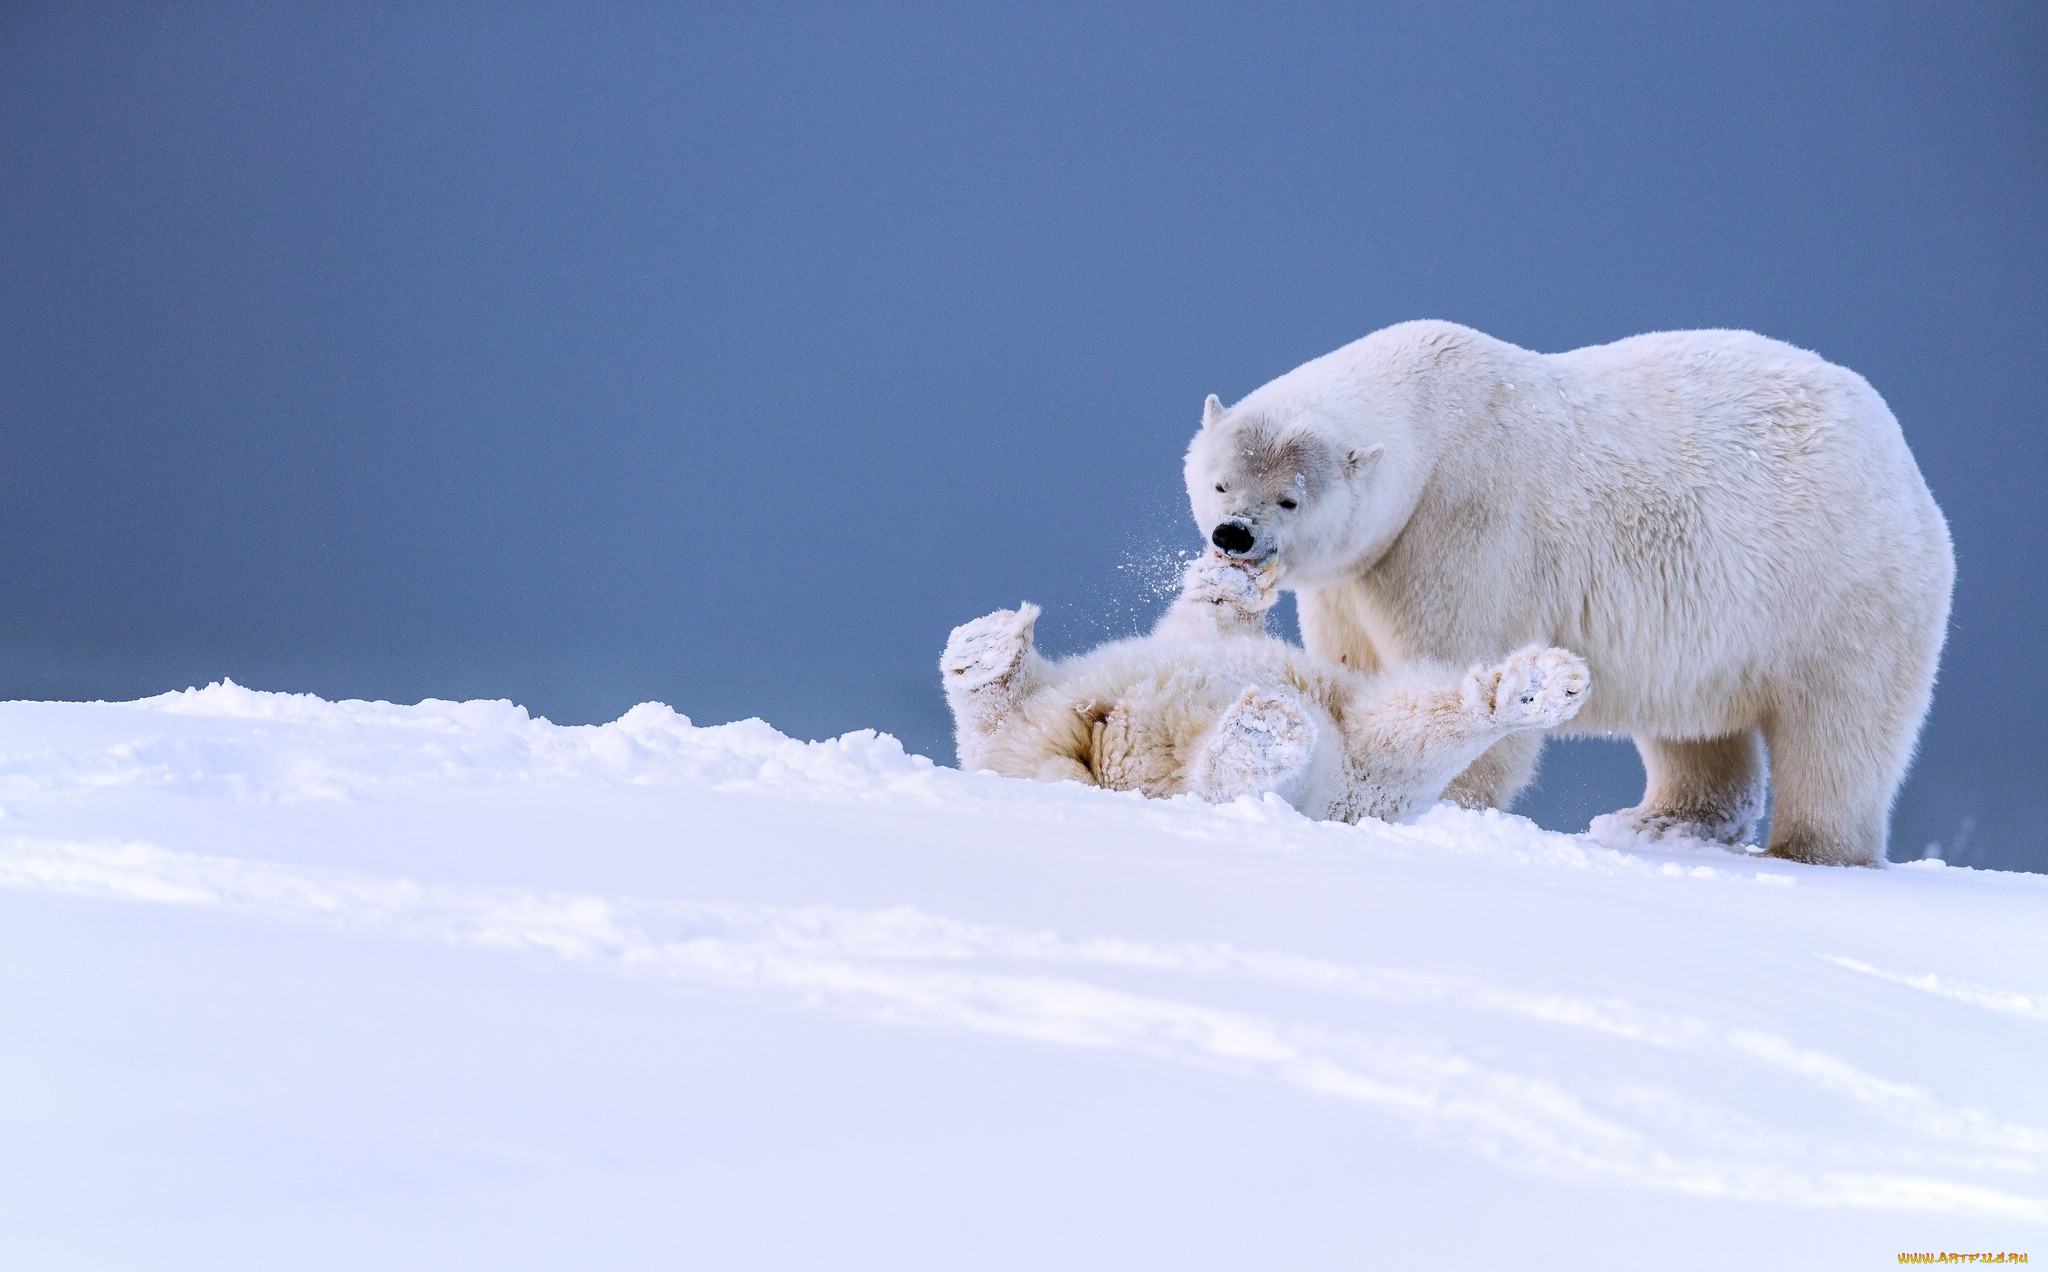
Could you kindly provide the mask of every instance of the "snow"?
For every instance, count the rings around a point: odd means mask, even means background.
[[[1196,1267],[1873,1265],[1908,1251],[2048,1250],[2048,878],[1916,864],[1879,871],[1807,867],[1701,845],[1615,844],[1440,806],[1409,826],[1313,824],[1273,797],[1221,807],[955,772],[870,732],[797,743],[756,720],[703,729],[656,703],[602,726],[557,727],[507,702],[337,703],[222,684],[132,703],[0,704],[0,1263],[43,1268],[779,1267]]]

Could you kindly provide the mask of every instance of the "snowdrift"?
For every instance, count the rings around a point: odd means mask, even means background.
[[[49,1267],[981,1267],[1729,1266],[1731,1261],[1864,1267],[1918,1251],[2048,1251],[2048,878],[1915,865],[1874,872],[1804,867],[1716,849],[1618,847],[1441,806],[1412,826],[1312,824],[1275,799],[1219,807],[957,773],[869,732],[802,744],[756,720],[704,729],[657,703],[603,726],[557,727],[507,702],[339,703],[221,684],[127,704],[0,704],[0,1251],[10,1265]]]

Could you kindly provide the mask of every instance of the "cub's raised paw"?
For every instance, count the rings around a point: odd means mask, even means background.
[[[1247,561],[1226,557],[1213,549],[1190,561],[1183,574],[1182,598],[1186,600],[1208,603],[1240,611],[1248,615],[1262,615],[1277,600],[1277,584],[1280,572],[1277,560]]]
[[[1019,609],[998,611],[954,628],[941,659],[942,681],[947,691],[972,693],[1000,684],[1015,674],[1032,644],[1032,631],[1040,612],[1039,607],[1025,602]]]
[[[1225,711],[1191,769],[1192,787],[1204,798],[1214,803],[1282,788],[1307,768],[1317,742],[1317,726],[1291,697],[1255,686],[1246,689],[1232,706]]]
[[[1519,728],[1547,728],[1566,721],[1579,712],[1591,683],[1585,662],[1565,649],[1530,647],[1510,655],[1501,665],[1481,676],[1496,677],[1492,692],[1493,716],[1497,722]]]

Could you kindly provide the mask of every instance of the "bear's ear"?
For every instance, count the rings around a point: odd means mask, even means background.
[[[1380,457],[1384,452],[1384,445],[1375,445],[1365,449],[1353,449],[1347,453],[1344,463],[1347,476],[1355,476]]]
[[[1205,431],[1217,424],[1223,417],[1225,409],[1217,395],[1211,394],[1206,397],[1203,412],[1202,427]]]

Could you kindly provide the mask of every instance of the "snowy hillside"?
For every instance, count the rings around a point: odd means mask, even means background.
[[[223,685],[126,704],[0,704],[0,1264],[34,1268],[789,1267],[1875,1267],[1909,1251],[2023,1251],[2048,1259],[2048,878],[1915,865],[1874,872],[1802,867],[1728,852],[1623,850],[1443,807],[1409,827],[1316,825],[1274,801],[1218,808],[953,772],[869,734],[798,744],[756,721],[703,729],[652,703],[605,727],[554,727],[507,703],[342,704]]]

